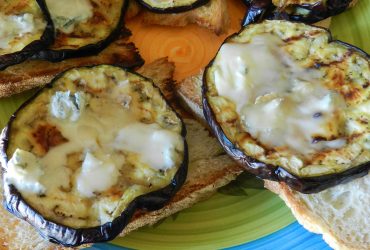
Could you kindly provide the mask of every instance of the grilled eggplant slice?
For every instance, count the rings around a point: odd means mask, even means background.
[[[139,209],[160,209],[173,196],[184,182],[186,177],[188,159],[184,125],[179,117],[149,79],[115,66],[101,65],[100,66],[76,68],[63,73],[22,106],[12,117],[2,136],[2,166],[4,166],[4,190],[6,208],[15,215],[27,221],[39,230],[43,237],[66,246],[76,246],[81,244],[111,240],[118,235],[127,224],[135,211]]]
[[[199,7],[208,3],[210,1],[208,0],[137,0],[142,6],[153,12],[160,13],[179,13],[191,10]]]
[[[0,70],[2,70],[9,66],[20,63],[30,57],[38,51],[47,47],[53,42],[54,34],[54,29],[49,15],[45,6],[45,2],[41,0],[10,1],[0,0]]]
[[[203,101],[205,116],[214,133],[228,153],[253,173],[261,178],[285,182],[295,190],[305,193],[317,192],[335,185],[367,174],[370,166],[370,99],[370,74],[369,55],[357,48],[339,41],[333,41],[328,30],[300,23],[274,20],[250,25],[226,40],[215,58],[208,66],[204,74]]]
[[[62,1],[52,0],[45,0],[55,27],[56,33],[55,43],[48,49],[40,52],[34,56],[34,58],[47,60],[55,62],[74,57],[79,57],[97,54],[119,37],[122,33],[127,31],[123,29],[123,18],[128,5],[128,0],[66,0]]]
[[[358,0],[283,0],[285,1],[277,0],[243,0],[250,7],[244,19],[243,24],[245,26],[251,23],[265,19],[283,19],[308,23],[314,23],[335,15],[339,14],[355,4]]]

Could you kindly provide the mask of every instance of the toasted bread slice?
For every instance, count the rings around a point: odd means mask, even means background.
[[[211,0],[208,4],[192,10],[183,13],[173,14],[158,14],[151,12],[147,10],[142,10],[141,17],[144,23],[149,24],[154,24],[172,26],[184,26],[190,24],[196,24],[203,27],[210,29],[218,35],[225,33],[229,27],[230,21],[228,12],[227,1],[223,0]]]
[[[370,213],[369,209],[370,205],[370,175],[357,179],[345,184],[339,185],[316,194],[302,194],[291,190],[286,184],[269,181],[265,181],[265,187],[279,195],[283,199],[299,222],[302,225],[308,230],[318,234],[322,234],[324,239],[332,248],[337,249],[366,250],[370,249]]]
[[[336,186],[316,194],[304,194],[293,191],[283,183],[269,181],[265,181],[265,187],[279,195],[291,209],[300,224],[310,231],[318,234],[322,234],[324,239],[329,245],[335,249],[370,249],[370,175],[351,181],[348,183]],[[202,110],[201,95],[202,78],[203,74],[202,71],[200,74],[186,79],[177,84],[177,93],[183,104],[201,121],[205,121]]]
[[[75,67],[102,64],[116,64],[131,68],[143,65],[143,60],[140,56],[134,44],[132,43],[126,43],[126,38],[121,39],[116,41],[110,45],[98,55],[93,56],[69,59],[57,63],[41,60],[29,60],[17,65],[12,66],[3,71],[0,71],[0,97],[5,97],[28,90],[33,88],[42,86],[49,82],[57,74],[70,68]]]
[[[160,210],[152,212],[140,211],[135,214],[131,222],[120,235],[123,235],[142,226],[153,224],[162,219],[181,210],[189,207],[195,203],[211,195],[220,187],[227,184],[243,171],[241,167],[236,164],[226,155],[218,144],[216,139],[210,136],[208,130],[181,110],[177,110],[185,117],[185,121],[187,128],[187,138],[189,149],[189,167],[188,176],[185,184],[175,196],[170,203]],[[60,249],[64,248],[45,241],[32,226],[10,214],[2,206],[0,209],[0,223],[4,226],[0,230],[0,249],[33,249],[37,250]],[[143,67],[139,70],[140,73],[154,80],[171,103],[175,103],[172,77],[174,69],[174,65],[165,59],[160,59],[150,64]],[[0,195],[2,199],[2,191]]]

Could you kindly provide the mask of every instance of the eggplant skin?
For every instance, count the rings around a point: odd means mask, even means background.
[[[202,102],[204,115],[209,126],[221,145],[228,154],[249,172],[260,178],[280,182],[284,182],[291,188],[299,192],[307,194],[320,192],[326,189],[367,175],[370,169],[370,162],[366,161],[354,167],[344,170],[345,171],[315,176],[307,176],[303,177],[289,171],[282,166],[269,164],[248,155],[226,135],[223,128],[220,124],[212,106],[210,100],[210,91],[208,79],[208,73],[214,63],[215,57],[207,66],[204,72],[202,90]],[[328,44],[335,43],[344,47],[353,53],[357,54],[369,61],[370,57],[366,52],[352,45],[333,39],[329,30],[312,26],[311,27],[322,30],[327,32],[328,36]],[[243,32],[243,28],[239,33],[232,35],[223,42],[226,43]],[[364,114],[361,119],[364,119],[361,126],[366,126],[369,122]],[[366,90],[369,86],[367,82],[361,87]],[[286,21],[264,21],[267,22],[278,22],[295,23]],[[292,39],[298,39],[294,35]],[[261,24],[254,24],[247,27]],[[319,63],[317,66],[320,67]]]
[[[42,237],[51,242],[62,245],[66,247],[76,247],[85,244],[110,241],[117,237],[129,223],[134,213],[138,210],[157,210],[163,207],[175,194],[179,190],[186,180],[188,168],[188,147],[185,139],[186,133],[186,128],[181,118],[175,110],[171,108],[175,115],[181,122],[181,135],[184,145],[183,159],[175,174],[166,187],[138,196],[128,204],[122,213],[112,221],[96,227],[76,228],[65,226],[44,218],[41,214],[28,204],[14,185],[5,183],[5,175],[3,175],[4,185],[4,196],[5,198],[4,205],[7,210],[19,218],[26,221],[36,228]],[[53,87],[54,82],[64,75],[65,71],[56,77],[53,81],[41,89],[34,95],[19,107],[17,111],[12,115],[7,125],[3,130],[1,134],[0,147],[0,159],[5,173],[8,159],[7,151],[11,142],[9,140],[12,130],[12,126],[18,115],[26,106],[31,104],[44,91]],[[152,82],[154,87],[159,90],[150,79],[118,66],[113,66],[140,77],[144,80]],[[166,104],[171,107],[168,101],[164,98],[163,94],[159,91]],[[92,68],[97,66],[88,66],[83,68]],[[102,66],[112,66],[110,65],[99,65]]]
[[[69,48],[67,49],[63,48],[59,49],[57,44],[56,48],[52,45],[47,49],[42,50],[37,53],[33,55],[32,59],[36,59],[47,60],[53,62],[58,62],[62,61],[66,59],[78,57],[84,57],[98,54],[116,40],[121,37],[127,37],[131,35],[130,31],[124,28],[124,17],[127,10],[129,1],[127,0],[119,0],[123,2],[120,13],[121,13],[118,21],[116,25],[109,35],[102,40],[89,44],[74,48]],[[58,41],[58,33],[56,38],[55,41]]]
[[[45,0],[35,0],[39,6],[43,14],[44,18],[46,22],[46,26],[42,35],[40,39],[33,41],[25,47],[20,51],[4,55],[0,55],[0,70],[3,70],[12,65],[18,64],[26,60],[31,57],[36,53],[41,50],[46,48],[51,45],[54,41],[54,36],[55,36],[53,23],[51,19],[50,15],[46,7]]]
[[[244,2],[249,8],[242,22],[243,26],[260,21],[264,19],[275,19],[288,20],[309,23],[311,24],[322,20],[327,18],[331,16],[337,15],[343,12],[351,6],[354,2],[354,0],[334,0],[322,1],[324,0],[313,2],[314,1],[309,1],[298,4],[294,3],[290,4],[287,0],[287,9],[278,10],[276,6],[274,5],[272,0],[244,0]],[[304,14],[294,13],[293,12],[297,9],[301,9],[308,13]]]
[[[157,13],[164,13],[162,14],[169,13],[179,13],[189,11],[202,6],[203,5],[207,4],[210,0],[188,0],[188,2],[191,2],[185,5],[181,5],[172,7],[164,8],[163,7],[150,5],[147,0],[137,0],[142,6],[150,11]]]
[[[274,5],[273,5],[271,0],[244,0],[244,2],[248,7],[247,13],[244,17],[242,22],[242,26],[245,26],[249,24],[256,23],[260,22],[261,21],[275,9]]]

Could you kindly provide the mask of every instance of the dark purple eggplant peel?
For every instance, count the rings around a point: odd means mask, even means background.
[[[58,17],[53,17],[53,13],[49,10],[51,17],[54,21],[56,36],[54,44],[34,55],[32,59],[40,59],[57,62],[70,58],[90,56],[98,54],[114,41],[120,37],[129,36],[130,32],[124,28],[124,16],[128,7],[128,0],[116,0],[112,1],[104,0],[92,0],[93,6],[92,8],[93,16],[81,24],[76,24],[76,31],[74,31],[70,34],[65,33],[57,28],[56,21]],[[104,32],[104,36],[98,35],[97,32],[102,33],[102,29]]]
[[[274,5],[272,0],[243,0],[248,7],[249,8],[242,22],[243,26],[253,23],[261,21],[265,19],[274,20],[272,19],[284,20],[288,20],[309,23],[311,24],[341,13],[350,7],[356,1],[350,0],[332,0],[324,1],[322,0],[314,2],[312,1],[307,1],[307,3],[299,4],[294,4],[296,3],[289,4],[289,0],[284,7],[279,7]]]
[[[0,55],[0,70],[3,70],[8,67],[12,65],[18,64],[24,61],[32,56],[39,51],[46,48],[54,42],[54,29],[52,21],[49,13],[46,7],[45,0],[32,0],[29,2],[33,2],[38,5],[42,13],[44,21],[47,23],[42,34],[39,40],[34,40],[23,48],[22,50],[8,54]]]
[[[270,15],[271,12],[275,9],[273,4],[271,0],[252,0],[248,1],[246,0],[244,1],[248,8],[247,13],[243,19],[242,24],[244,26],[250,24],[259,22],[266,18],[266,16]]]
[[[160,3],[160,1],[146,0],[137,0],[142,6],[150,11],[157,13],[167,14],[174,13],[179,13],[188,11],[199,7],[208,3],[210,1],[208,0],[174,0],[174,4],[171,6],[162,6],[166,4],[164,3]],[[181,3],[176,3],[176,2],[180,2]]]
[[[203,76],[202,97],[204,115],[213,132],[227,153],[247,170],[262,179],[284,182],[293,189],[302,193],[315,193],[339,184],[367,175],[370,168],[369,151],[364,144],[368,143],[370,115],[365,111],[369,100],[369,93],[370,79],[365,76],[366,72],[370,72],[370,55],[358,48],[340,41],[333,40],[329,31],[325,29],[293,22],[275,20],[249,25],[238,33],[231,36],[225,40],[224,44],[245,43],[244,39],[253,39],[253,36],[260,35],[264,32],[279,36],[286,45],[285,49],[293,54],[300,50],[294,50],[295,43],[300,46],[299,41],[305,39],[311,40],[307,44],[308,51],[310,42],[314,43],[315,37],[328,37],[322,41],[327,41],[323,47],[317,46],[321,49],[322,60],[319,59],[321,52],[312,52],[312,60],[307,69],[322,69],[327,73],[326,77],[344,74],[343,78],[348,82],[338,82],[334,80],[330,89],[334,89],[345,98],[347,110],[354,110],[361,109],[357,115],[347,114],[350,118],[346,121],[348,126],[354,122],[362,128],[361,132],[355,132],[348,135],[347,142],[362,148],[352,160],[351,167],[341,168],[335,164],[336,170],[331,170],[329,165],[322,164],[323,168],[329,167],[328,173],[324,171],[320,174],[306,172],[302,176],[283,165],[267,163],[257,158],[260,156],[247,154],[243,146],[244,140],[253,141],[258,148],[263,148],[262,157],[279,153],[279,149],[263,144],[252,136],[243,127],[248,125],[241,125],[241,117],[235,114],[235,107],[236,103],[218,93],[215,83],[215,67],[213,67],[221,49],[213,60],[207,66]],[[341,162],[341,154],[347,153],[347,144],[343,148],[320,152],[314,155],[312,159],[307,160],[307,164],[321,164],[319,158],[314,158],[339,150],[334,156]],[[333,46],[330,48],[338,48],[336,55],[338,59],[331,61],[325,53],[331,53],[329,47],[326,51],[324,46]],[[362,71],[355,72],[352,67],[348,64],[362,65]],[[344,68],[342,73],[337,72],[336,64]],[[284,32],[285,27],[295,31],[289,34]],[[261,29],[255,28],[262,25]],[[247,69],[248,74],[251,69]],[[359,137],[363,138],[356,141]],[[308,167],[304,164],[303,168]]]
[[[46,239],[54,243],[60,244],[67,247],[73,247],[90,243],[103,242],[112,240],[119,235],[129,222],[136,210],[156,210],[162,208],[174,195],[180,188],[185,181],[187,175],[188,155],[187,144],[185,140],[186,130],[184,124],[178,115],[170,106],[158,89],[153,85],[155,99],[159,96],[164,99],[160,103],[165,103],[167,118],[159,122],[160,126],[166,124],[170,130],[174,128],[181,137],[181,144],[183,143],[183,152],[176,151],[176,154],[182,154],[181,159],[176,160],[177,166],[172,169],[163,171],[170,171],[172,177],[168,176],[168,183],[159,188],[147,189],[152,191],[141,194],[128,203],[118,216],[111,221],[98,226],[74,227],[68,226],[56,221],[62,219],[45,218],[45,216],[26,200],[30,199],[29,195],[23,197],[20,191],[12,184],[7,182],[6,178],[9,160],[9,153],[14,147],[14,142],[9,138],[17,138],[12,136],[18,129],[14,129],[19,118],[25,116],[24,110],[38,103],[42,97],[54,92],[55,87],[59,91],[65,89],[62,82],[67,73],[76,70],[85,70],[85,72],[101,68],[108,68],[125,72],[136,81],[140,79],[144,82],[154,84],[151,80],[138,74],[116,66],[104,65],[98,65],[100,66],[77,68],[62,73],[28,100],[13,114],[1,135],[1,148],[0,152],[1,162],[3,168],[4,194],[5,199],[4,204],[7,210],[16,216],[26,221],[36,228],[41,235]],[[46,192],[45,194],[37,194],[40,204],[45,196],[51,195]],[[104,73],[106,78],[110,81],[116,77],[108,73]],[[94,94],[89,97],[93,99],[95,94],[100,95],[88,86],[87,90]],[[141,92],[140,88],[133,87],[134,91]],[[167,177],[166,173],[159,170],[160,174]],[[81,218],[71,217],[76,219],[81,220]],[[176,121],[170,119],[175,117]],[[145,97],[144,101],[149,101]],[[173,115],[168,115],[170,111]],[[65,218],[67,222],[70,218]]]

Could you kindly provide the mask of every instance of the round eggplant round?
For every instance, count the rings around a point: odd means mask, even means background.
[[[33,56],[34,59],[42,59],[57,62],[70,58],[88,56],[97,54],[107,47],[108,45],[121,36],[129,36],[129,31],[124,28],[124,18],[128,5],[128,0],[116,0],[112,1],[104,0],[69,0],[65,1],[45,0],[48,9],[54,25],[56,34],[55,41],[49,48],[41,51]]]
[[[142,209],[153,210],[160,209],[168,202],[184,183],[187,173],[188,157],[185,126],[179,116],[169,105],[159,90],[150,79],[116,66],[100,65],[92,67],[74,68],[61,74],[18,109],[2,132],[1,155],[3,170],[5,206],[10,212],[34,226],[43,237],[53,242],[72,247],[88,243],[108,241],[116,237],[127,225],[135,211]]]
[[[332,39],[328,30],[300,23],[275,20],[249,25],[227,39],[221,47],[213,61],[206,68],[203,79],[203,102],[204,114],[213,131],[226,151],[249,171],[261,178],[285,182],[292,188],[303,193],[313,193],[367,174],[370,167],[370,152],[369,148],[370,132],[369,122],[370,118],[370,66],[369,55],[355,47]]]
[[[208,0],[174,0],[168,1],[146,0],[137,0],[142,6],[149,10],[153,12],[160,13],[179,13],[191,10],[199,7],[208,3],[210,1]]]
[[[20,1],[17,0],[13,1],[0,1],[0,70],[3,70],[8,67],[22,62],[36,53],[36,52],[46,48],[54,42],[54,28],[49,14],[46,8],[44,0],[34,0]]]
[[[309,0],[293,1],[289,0],[283,2],[276,0],[243,0],[249,7],[246,15],[243,21],[243,26],[266,19],[279,19],[303,22],[311,24],[341,13],[350,7],[356,4],[357,0],[332,0],[328,1],[320,0],[321,1],[313,0]]]

